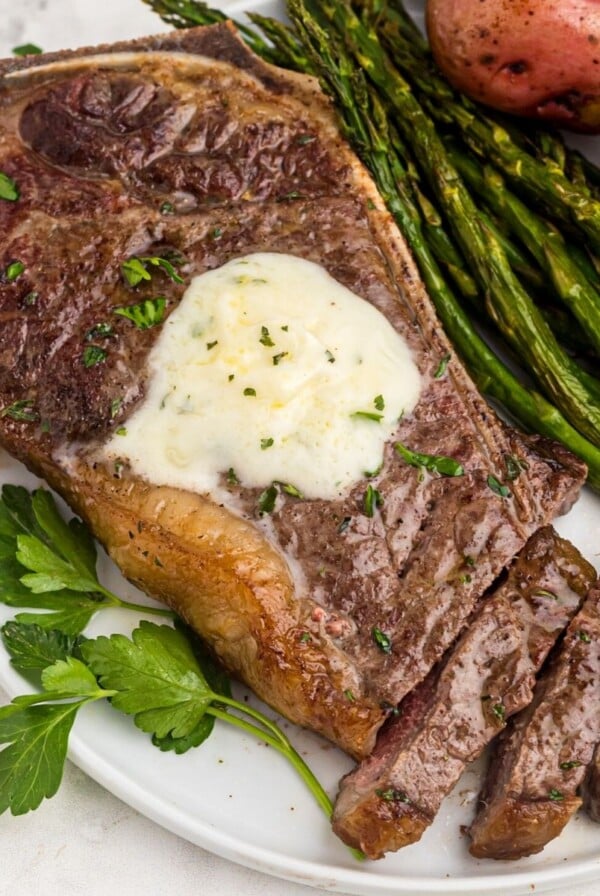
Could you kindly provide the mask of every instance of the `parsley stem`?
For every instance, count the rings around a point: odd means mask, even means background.
[[[214,694],[215,703],[225,704],[249,716],[257,721],[276,737],[284,747],[290,746],[287,738],[280,729],[277,724],[269,719],[264,714],[248,705],[242,704],[238,701],[220,694]]]
[[[112,592],[104,587],[98,582],[96,587],[96,591],[104,596],[109,604],[117,607],[156,616],[165,617],[171,619],[175,618],[174,612],[169,609],[150,606],[127,601],[120,598]]]

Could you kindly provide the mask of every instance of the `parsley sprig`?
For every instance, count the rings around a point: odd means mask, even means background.
[[[18,622],[35,623],[46,629],[58,629],[68,635],[78,635],[97,611],[109,607],[121,607],[153,615],[173,617],[171,611],[124,601],[101,584],[96,573],[96,546],[87,528],[77,519],[66,522],[62,517],[50,493],[43,488],[30,493],[21,486],[5,485],[2,489],[0,504],[0,602],[10,606],[42,611],[21,613],[16,616]]]
[[[150,281],[152,276],[148,268],[153,266],[164,271],[173,282],[181,284],[185,280],[176,272],[173,262],[166,258],[154,256],[134,256],[122,263],[121,270],[124,278],[130,286],[136,286],[143,281]]]
[[[59,632],[44,632],[39,626],[8,623],[3,630],[4,643],[18,669],[41,672],[42,692],[15,698],[8,706],[0,708],[0,743],[8,744],[0,754],[0,813],[8,809],[16,815],[35,809],[43,800],[55,794],[61,781],[69,734],[78,711],[92,701],[109,698],[112,707],[133,718],[136,727],[151,735],[154,745],[162,749],[182,753],[203,742],[210,733],[216,719],[232,725],[268,744],[288,760],[303,780],[329,819],[332,812],[331,800],[310,769],[275,722],[251,706],[236,700],[230,694],[228,682],[210,666],[204,671],[202,657],[182,626],[174,627],[142,621],[129,637],[119,634],[89,640],[69,639]]]

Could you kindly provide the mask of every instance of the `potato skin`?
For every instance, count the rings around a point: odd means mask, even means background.
[[[505,112],[540,119],[567,129],[600,134],[600,0],[427,0],[426,21],[429,38],[434,56],[441,70],[456,87],[474,99]]]

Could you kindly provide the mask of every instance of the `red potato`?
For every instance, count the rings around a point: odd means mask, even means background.
[[[441,70],[457,88],[477,100],[502,111],[544,120],[568,129],[591,133],[600,133],[600,0],[428,0],[426,13],[427,29],[434,56]]]

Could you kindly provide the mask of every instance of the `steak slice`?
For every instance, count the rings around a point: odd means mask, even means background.
[[[600,744],[596,749],[593,760],[589,765],[587,775],[583,785],[583,796],[585,809],[590,818],[596,822],[600,822]]]
[[[472,839],[470,850],[474,856],[502,859],[514,859],[540,852],[547,843],[558,835],[582,803],[579,791],[600,736],[600,587],[596,585],[571,623],[547,670],[539,682],[532,703],[499,738],[480,797],[480,809],[469,831]]]
[[[7,61],[0,65],[0,170],[18,182],[20,199],[0,202],[0,271],[17,259],[25,268],[18,278],[0,278],[0,439],[5,448],[50,482],[88,522],[126,576],[148,593],[169,604],[205,638],[228,668],[289,719],[317,730],[357,757],[368,755],[387,710],[423,679],[460,632],[479,597],[535,531],[572,503],[585,476],[585,466],[557,444],[524,436],[501,424],[476,391],[445,339],[406,247],[367,174],[338,133],[332,110],[313,79],[280,71],[256,59],[227,24],[107,47]],[[139,329],[114,310],[144,298],[143,289],[124,282],[120,264],[132,256],[177,256],[184,280],[257,250],[287,253],[321,264],[334,278],[377,307],[406,339],[423,379],[419,405],[401,420],[378,473],[335,501],[306,500],[280,492],[272,514],[262,516],[258,504],[259,490],[222,480],[219,496],[195,494],[135,476],[125,458],[114,467],[101,458],[102,445],[129,417],[146,395],[149,353],[161,328]],[[455,457],[466,474],[451,478],[409,466],[393,448],[396,439],[415,452]],[[152,279],[172,312],[186,289],[158,269]],[[365,491],[371,483],[384,501],[370,516],[365,511]],[[372,635],[379,628],[390,642],[383,651]],[[508,497],[489,486],[496,481],[510,483]],[[98,363],[84,363],[91,345]],[[434,376],[447,357],[445,374]]]
[[[536,674],[552,646],[578,608],[596,573],[572,545],[548,527],[533,535],[510,569],[505,581],[483,600],[466,632],[436,670],[400,704],[398,714],[382,730],[372,755],[342,780],[333,818],[334,831],[349,845],[360,848],[372,859],[419,840],[438,812],[442,801],[458,780],[467,763],[475,759],[504,726],[507,718],[527,705],[532,698]]]

